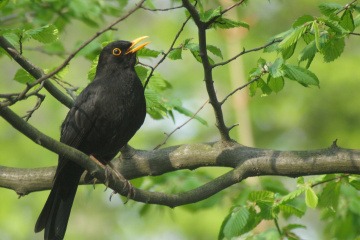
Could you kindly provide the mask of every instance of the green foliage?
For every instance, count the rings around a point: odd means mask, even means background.
[[[296,19],[292,25],[291,29],[277,35],[272,38],[273,43],[264,49],[264,52],[276,52],[282,55],[272,63],[270,62],[251,71],[249,81],[259,77],[259,80],[250,85],[250,95],[254,97],[257,89],[261,89],[263,96],[268,95],[273,92],[277,93],[283,89],[286,79],[294,80],[306,87],[312,85],[319,86],[319,80],[315,74],[309,70],[311,64],[317,53],[322,54],[324,62],[330,62],[340,57],[344,50],[345,44],[345,39],[357,28],[354,19],[358,19],[359,15],[354,18],[354,10],[357,5],[350,5],[345,8],[341,5],[333,3],[321,3],[319,8],[323,16],[317,17],[309,15],[304,15]],[[286,63],[295,53],[295,51],[300,42],[306,45],[300,51],[298,55],[298,61],[300,63],[307,60],[305,68]],[[267,82],[263,81],[261,77],[266,74],[268,74]]]
[[[22,68],[20,69],[15,73],[14,80],[18,82],[23,84],[30,83],[34,82],[35,81],[34,77],[33,77],[27,72],[23,69]]]

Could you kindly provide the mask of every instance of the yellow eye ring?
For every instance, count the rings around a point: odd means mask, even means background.
[[[120,55],[122,51],[118,48],[115,48],[112,50],[112,54],[115,56],[119,56]]]

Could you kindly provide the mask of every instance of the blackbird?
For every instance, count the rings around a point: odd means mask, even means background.
[[[146,105],[143,86],[134,69],[136,62],[136,52],[144,47],[148,42],[135,46],[147,36],[135,39],[131,42],[125,41],[116,41],[109,44],[101,50],[94,80],[86,87],[76,99],[74,105],[69,111],[61,127],[61,134],[60,141],[96,158],[104,165],[108,163],[133,136],[143,123],[146,115]],[[45,240],[63,239],[80,178],[85,169],[74,162],[60,155],[53,183],[52,189],[35,225],[35,233],[45,229],[44,236]]]

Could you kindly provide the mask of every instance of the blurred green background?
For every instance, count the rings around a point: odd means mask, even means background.
[[[348,39],[343,55],[339,59],[326,65],[320,56],[315,59],[311,69],[320,79],[320,88],[305,88],[293,81],[286,81],[284,91],[263,98],[260,94],[250,99],[245,90],[231,97],[225,105],[224,112],[227,125],[239,123],[239,127],[234,128],[230,135],[240,143],[250,146],[284,150],[300,150],[326,148],[336,139],[341,147],[360,149],[360,94],[360,73],[359,64],[360,46],[358,36]],[[65,239],[216,239],[222,222],[232,204],[232,196],[242,194],[248,184],[256,188],[258,179],[249,179],[203,202],[173,209],[157,206],[148,206],[130,201],[125,206],[119,197],[108,200],[111,191],[104,192],[104,186],[98,185],[95,190],[90,186],[79,186]],[[289,28],[294,20],[304,14],[320,15],[317,6],[321,1],[274,0],[270,2],[263,0],[254,0],[227,15],[250,23],[250,32],[244,29],[208,31],[208,43],[220,47],[226,60],[244,48],[249,49],[264,45],[272,36]],[[43,235],[33,233],[34,224],[48,195],[48,191],[32,193],[19,199],[14,190],[0,189],[1,202],[0,209],[0,239],[41,239]],[[150,35],[152,49],[167,50],[186,16],[183,10],[164,12],[152,12],[140,10],[116,27],[116,31],[107,33],[111,38],[131,40],[142,35]],[[182,61],[166,60],[158,69],[162,76],[172,84],[172,89],[167,92],[168,97],[181,99],[185,107],[195,112],[207,99],[201,66],[189,53],[184,53]],[[12,128],[0,117],[0,165],[25,168],[51,166],[57,164],[57,156],[35,144]],[[246,55],[225,66],[216,68],[213,73],[219,99],[226,96],[230,91],[243,84],[250,69],[256,66],[257,60],[260,56],[271,62],[276,55],[257,52]],[[209,103],[198,115],[208,121],[207,127],[194,120],[173,135],[164,147],[178,144],[215,141],[219,139],[211,107]],[[147,177],[133,182],[141,187],[164,181],[163,185],[155,186],[156,190],[165,191],[176,186],[181,190],[196,186],[208,176],[216,177],[227,169],[204,169],[167,174],[162,178]],[[188,118],[177,114],[175,124],[171,119],[155,120],[148,116],[144,125],[130,143],[135,148],[152,149],[165,139],[164,131],[168,133]],[[60,125],[68,110],[47,94],[46,100],[29,122],[51,137],[58,139]],[[59,37],[69,54],[75,45],[91,37],[98,30],[75,20]],[[72,60],[63,80],[84,88],[88,82],[87,75],[91,62],[80,56]],[[12,80],[19,66],[7,57],[1,57],[0,61],[1,71],[0,92],[19,92],[24,86]],[[32,63],[44,69],[51,69],[62,63],[63,59],[56,56],[49,56],[25,47],[34,48],[40,45],[30,41],[25,44],[24,54]],[[295,222],[303,222],[309,229],[300,231],[304,239],[321,239],[323,228],[316,210],[308,210],[303,219],[290,219]],[[187,38],[192,38],[197,42],[196,29],[191,21],[186,27],[178,43]],[[34,103],[34,99],[16,104],[12,109],[23,115]],[[157,7],[169,6],[168,1],[153,1]],[[101,28],[115,19],[108,16],[105,22],[100,24]],[[233,1],[219,1],[224,6],[230,6]],[[156,64],[155,60],[139,59],[149,64]],[[285,179],[289,187],[294,186],[294,180]],[[348,1],[333,1],[343,5]],[[108,5],[112,1],[101,1]]]

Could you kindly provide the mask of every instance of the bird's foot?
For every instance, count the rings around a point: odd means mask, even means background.
[[[124,204],[126,204],[131,197],[134,196],[135,193],[134,188],[130,182],[120,173],[115,169],[114,165],[110,162],[109,162],[105,169],[106,178],[106,182],[105,184],[107,188],[108,186],[108,181],[111,171],[115,174],[120,181],[124,183],[123,191],[124,190],[126,190],[127,194]],[[113,191],[110,196],[109,199],[111,201],[113,195],[117,194],[119,192]]]

